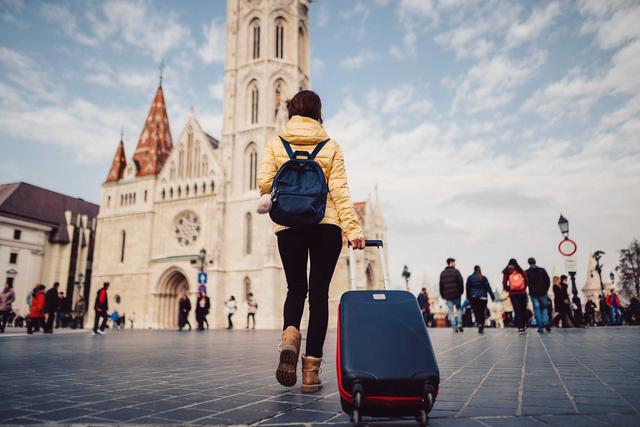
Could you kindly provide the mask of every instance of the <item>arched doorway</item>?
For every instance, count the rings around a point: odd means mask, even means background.
[[[188,282],[184,274],[178,270],[174,269],[170,269],[162,275],[158,283],[156,296],[156,323],[159,329],[174,329],[178,327],[178,301],[183,292],[188,292],[189,288]]]

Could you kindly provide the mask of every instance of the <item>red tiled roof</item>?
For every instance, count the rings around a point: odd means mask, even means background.
[[[69,243],[70,239],[67,230],[67,224],[64,211],[70,211],[75,214],[87,215],[90,221],[98,215],[99,206],[81,199],[72,197],[23,182],[0,184],[0,214],[14,218],[37,222],[51,226],[52,230],[49,237],[50,243]]]
[[[148,114],[133,157],[137,170],[136,176],[141,176],[154,175],[158,174],[169,155],[173,146],[166,106],[163,94],[162,86],[159,86],[155,95]]]
[[[121,140],[119,144],[112,162],[112,165],[107,177],[106,183],[119,181],[123,176],[124,171],[126,167],[126,158],[125,154],[123,141]]]

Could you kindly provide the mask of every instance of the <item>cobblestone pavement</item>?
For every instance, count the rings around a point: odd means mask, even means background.
[[[103,337],[83,333],[46,336],[5,336],[0,339],[0,424],[101,424],[116,423],[139,424],[230,424],[273,425],[348,424],[348,417],[341,413],[336,387],[334,362],[335,334],[330,332],[327,342],[323,378],[326,387],[317,395],[302,395],[297,387],[288,389],[277,385],[274,376],[279,332],[235,330],[206,332],[114,331]],[[513,330],[489,330],[481,337],[472,329],[456,335],[445,329],[430,329],[442,376],[440,394],[432,411],[430,424],[434,426],[530,426],[547,425],[596,426],[607,425],[640,426],[640,328],[622,327],[579,330],[557,330],[542,336],[533,331],[518,337]],[[392,420],[385,425],[417,425],[414,420]],[[382,420],[370,424],[384,425]]]

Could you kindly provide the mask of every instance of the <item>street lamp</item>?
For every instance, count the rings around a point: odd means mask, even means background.
[[[567,219],[561,214],[559,219],[558,221],[558,225],[562,234],[565,239],[568,239],[569,231],[569,223]]]
[[[604,298],[604,287],[601,274],[603,265],[601,265],[599,261],[600,261],[601,256],[605,254],[606,253],[600,250],[596,250],[598,251],[594,252],[593,257],[596,261],[596,270],[598,274],[601,287],[601,293]]]
[[[612,272],[610,272],[609,277],[611,281],[612,286],[614,283],[615,278],[615,274]]]
[[[406,290],[409,290],[409,278],[411,277],[411,273],[409,270],[407,265],[404,265],[402,273],[402,276],[405,280],[406,286]]]

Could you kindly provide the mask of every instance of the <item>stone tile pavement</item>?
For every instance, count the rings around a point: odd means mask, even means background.
[[[99,425],[106,424],[165,425],[242,424],[266,426],[279,425],[349,425],[349,418],[341,413],[335,378],[335,333],[330,333],[327,340],[323,378],[326,387],[318,394],[302,395],[297,387],[288,389],[277,384],[274,377],[278,331],[213,331],[207,332],[111,331],[103,337],[83,333],[25,336],[0,336],[0,424],[68,424]],[[640,327],[559,330],[540,336],[534,331],[518,337],[513,330],[488,330],[483,337],[471,329],[456,335],[445,329],[430,329],[442,376],[440,393],[431,414],[430,425],[437,426],[640,426]],[[364,420],[371,425],[417,425],[413,420]]]

